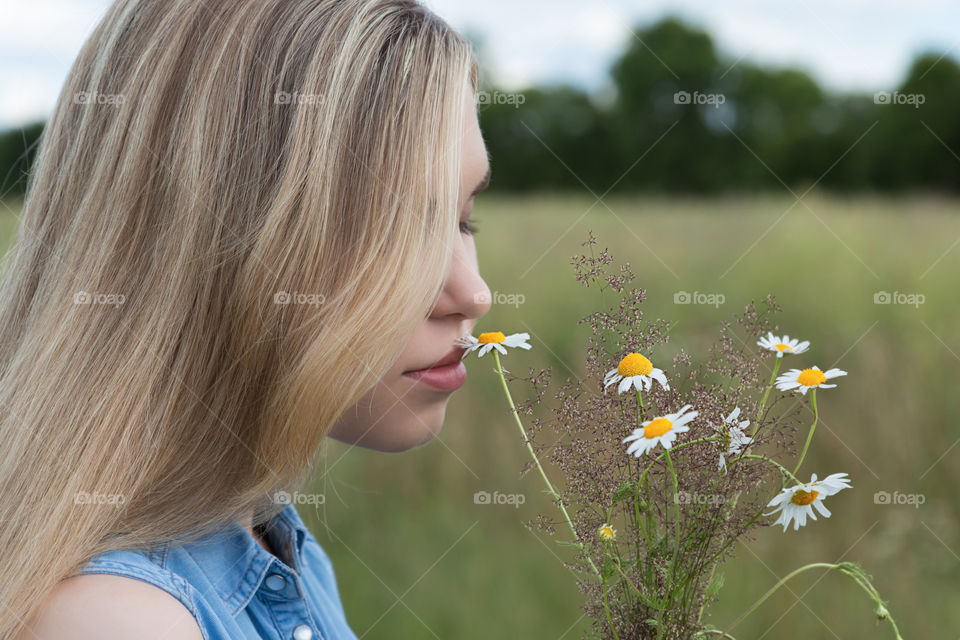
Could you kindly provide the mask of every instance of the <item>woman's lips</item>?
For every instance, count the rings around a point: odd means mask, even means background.
[[[462,386],[466,379],[466,369],[462,360],[466,352],[466,347],[456,346],[443,357],[435,361],[429,366],[418,370],[406,371],[402,374],[416,381],[443,392],[451,392]]]
[[[412,371],[404,372],[403,375],[440,391],[449,392],[456,390],[466,382],[466,368],[462,360],[455,363]]]

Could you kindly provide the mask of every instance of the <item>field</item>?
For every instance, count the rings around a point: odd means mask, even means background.
[[[590,228],[617,260],[628,261],[648,294],[647,317],[675,321],[670,345],[697,356],[715,339],[721,321],[741,311],[748,301],[773,293],[784,310],[778,317],[783,331],[812,341],[807,363],[841,367],[850,373],[820,397],[821,422],[803,469],[850,473],[853,489],[831,500],[832,516],[795,531],[765,527],[723,568],[725,587],[709,621],[721,626],[731,621],[783,575],[807,562],[857,560],[872,574],[906,638],[953,638],[960,627],[960,610],[954,601],[960,585],[960,502],[953,490],[960,486],[960,408],[956,402],[960,348],[960,311],[955,298],[960,266],[960,203],[927,198],[896,199],[810,196],[799,205],[793,198],[659,199],[609,199],[591,208],[593,198],[552,196],[480,198],[475,213],[481,270],[491,290],[520,305],[496,304],[477,329],[530,332],[534,349],[510,358],[522,375],[528,366],[553,366],[555,383],[580,373],[585,329],[575,321],[599,306],[599,294],[576,283],[569,262]],[[517,479],[528,457],[509,418],[490,363],[474,361],[467,386],[452,397],[440,441],[401,456],[373,453],[332,444],[327,455],[326,502],[314,522],[324,518],[331,531],[318,538],[333,556],[349,621],[363,638],[579,638],[587,625],[572,577],[554,556],[563,550],[542,533],[539,539],[521,523],[541,511],[556,517],[535,472]],[[870,602],[849,579],[811,571],[793,580],[735,629],[737,638],[887,638],[891,630],[875,625]],[[473,504],[474,491],[525,494],[521,506]],[[675,292],[723,294],[722,306],[673,304]],[[877,491],[924,496],[922,505],[874,503]],[[923,294],[924,299],[895,296],[902,304],[874,304],[875,293]]]
[[[957,402],[960,318],[956,297],[960,260],[960,202],[930,198],[839,197],[813,193],[801,202],[778,196],[689,199],[642,197],[605,199],[605,204],[583,196],[480,197],[474,214],[481,271],[497,299],[477,330],[529,331],[534,349],[510,356],[515,372],[551,365],[555,384],[580,373],[586,329],[575,321],[601,305],[598,293],[575,282],[570,262],[590,229],[618,261],[628,261],[647,292],[646,315],[676,323],[661,358],[670,358],[681,346],[696,359],[716,337],[720,322],[742,311],[745,304],[773,293],[783,309],[777,320],[783,332],[812,341],[811,351],[795,362],[844,369],[850,373],[818,398],[822,418],[802,472],[849,472],[854,487],[830,500],[833,518],[817,520],[796,532],[764,527],[721,568],[726,583],[708,621],[726,625],[787,572],[807,562],[857,560],[873,577],[906,638],[956,638],[960,629],[960,498],[952,491],[960,486],[960,406]],[[579,638],[588,625],[572,575],[559,564],[565,549],[522,525],[540,512],[556,515],[536,475],[517,476],[528,460],[486,357],[469,365],[470,381],[451,398],[443,433],[429,445],[403,454],[381,454],[330,442],[317,488],[326,498],[321,507],[301,506],[301,512],[332,559],[349,622],[361,638]],[[849,579],[809,571],[780,590],[734,630],[738,639],[893,638],[889,628],[875,625],[870,602]],[[476,491],[525,495],[522,506],[474,504]],[[876,492],[911,496],[919,504],[882,504]],[[699,300],[722,300],[722,304],[675,304],[679,291]],[[2,231],[8,238],[14,218],[4,215]]]

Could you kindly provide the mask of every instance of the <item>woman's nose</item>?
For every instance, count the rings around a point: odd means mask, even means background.
[[[448,275],[433,311],[432,316],[439,317],[457,314],[470,319],[478,319],[487,313],[491,306],[491,293],[486,283],[480,275],[476,262],[465,257],[459,252],[455,252]]]

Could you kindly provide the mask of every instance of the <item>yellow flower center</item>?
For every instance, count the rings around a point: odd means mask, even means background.
[[[478,342],[482,344],[497,343],[501,343],[505,341],[505,335],[501,332],[491,332],[481,333],[478,337]]]
[[[644,429],[644,437],[650,438],[661,436],[672,429],[672,422],[668,419],[663,417],[658,417],[651,421]]]
[[[791,496],[791,502],[799,506],[803,506],[811,504],[818,496],[818,492],[815,490],[808,491],[802,490],[798,490]]]
[[[774,346],[781,352],[788,349],[793,352],[793,348],[786,344],[781,343]]]
[[[803,385],[809,387],[814,387],[819,385],[826,381],[826,377],[822,371],[818,369],[809,368],[803,370],[798,376],[798,382]]]
[[[653,371],[653,366],[649,359],[638,353],[630,353],[621,360],[617,369],[617,373],[624,377],[630,377],[640,375],[648,375]]]
[[[615,532],[613,528],[609,525],[604,525],[599,528],[598,533],[600,537],[604,539],[611,540],[615,538]]]

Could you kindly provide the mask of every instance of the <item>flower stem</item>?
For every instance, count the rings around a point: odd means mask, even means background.
[[[672,480],[673,490],[674,511],[675,513],[674,520],[676,539],[676,544],[671,565],[671,584],[676,575],[676,567],[679,554],[681,541],[680,536],[680,506],[678,486],[678,478],[673,465],[669,449],[665,449],[664,452]],[[673,590],[673,583],[670,586],[671,594]]]
[[[609,609],[607,598],[607,593],[606,580],[601,577],[602,583],[603,595],[604,607],[609,625],[615,639],[619,640],[619,636],[614,626]]]
[[[673,451],[692,445],[716,440],[718,436],[714,435],[689,441],[672,447]],[[638,492],[641,484],[644,480],[652,467],[660,458],[664,457],[664,453],[661,453],[648,464],[638,481]]]
[[[774,383],[776,375],[779,369],[783,357],[778,357],[769,382],[761,401],[757,414],[757,419],[759,420],[762,414],[762,412]],[[755,434],[758,424],[755,423],[752,434]]]
[[[810,390],[811,400],[815,415],[815,419],[811,426],[803,449],[800,457],[794,470],[794,474],[798,471],[803,461],[814,433],[815,428],[818,422],[818,412],[816,400],[816,387]]]
[[[699,632],[697,634],[706,634],[711,633],[716,634],[725,638],[728,638],[732,640],[737,640],[733,636],[721,630],[717,629],[706,629]]]
[[[673,487],[673,495],[675,510],[675,529],[677,541],[677,545],[675,549],[674,558],[674,565],[675,565],[680,545],[680,508],[678,490],[678,480],[668,448],[664,451],[669,470],[671,475]]]
[[[752,612],[791,578],[807,570],[818,568],[824,568],[837,571],[851,578],[864,590],[877,606],[876,611],[878,618],[889,621],[892,627],[897,640],[903,640],[893,619],[889,614],[883,601],[865,573],[856,564],[848,562],[842,562],[837,564],[827,563],[812,563],[799,568],[782,578],[749,608],[731,623],[723,632],[727,633]]]
[[[770,463],[779,468],[783,475],[787,476],[797,484],[803,484],[798,480],[796,476],[780,464],[774,460],[765,456],[750,454],[741,454],[731,462],[731,465],[742,459],[759,459]]]
[[[551,495],[556,501],[564,516],[573,534],[574,539],[578,541],[580,550],[583,550],[583,543],[579,541],[579,537],[576,530],[560,496],[555,490],[544,470],[523,426],[508,387],[500,361],[498,352],[494,349],[493,353],[497,372],[500,378],[503,389],[516,422],[530,453]],[[593,570],[603,582],[601,573],[590,556],[586,556],[587,560]]]

